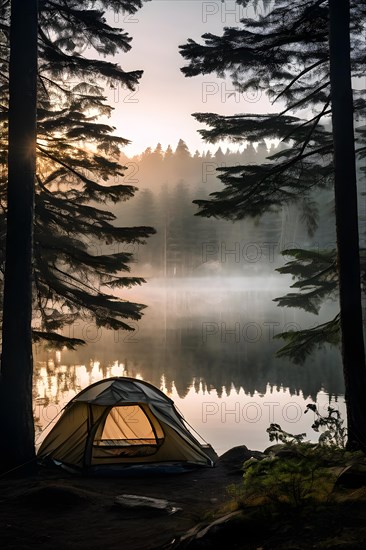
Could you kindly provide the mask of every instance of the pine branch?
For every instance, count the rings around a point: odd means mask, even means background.
[[[296,364],[303,364],[308,357],[316,350],[327,344],[338,346],[340,342],[340,320],[338,313],[332,320],[310,329],[295,331],[290,331],[281,333],[274,336],[277,339],[283,338],[288,343],[276,352],[276,357],[281,358],[286,357],[292,360]]]
[[[33,339],[33,343],[45,343],[49,346],[54,350],[59,350],[61,351],[65,349],[72,350],[76,350],[79,346],[87,344],[83,339],[66,337],[54,332],[43,332],[34,330],[32,331]]]
[[[292,87],[294,83],[298,81],[301,77],[305,75],[312,70],[317,67],[327,62],[329,60],[326,60],[320,59],[308,67],[306,67],[291,80],[286,86],[275,98],[272,103],[273,104]]]

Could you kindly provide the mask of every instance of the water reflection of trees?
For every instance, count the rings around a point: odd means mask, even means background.
[[[139,375],[160,387],[163,376],[168,391],[174,385],[181,397],[185,396],[191,387],[228,393],[242,389],[249,395],[265,393],[268,389],[289,388],[290,392],[314,398],[321,389],[334,396],[344,393],[339,353],[335,349],[319,352],[302,366],[296,366],[285,360],[275,359],[275,351],[283,344],[268,337],[268,323],[276,323],[282,330],[286,322],[298,319],[298,312],[277,310],[271,301],[288,290],[283,276],[278,275],[274,282],[281,280],[282,290],[264,293],[242,290],[266,276],[266,286],[271,289],[274,268],[284,263],[279,251],[294,244],[312,248],[333,242],[331,211],[331,200],[326,192],[318,194],[317,199],[323,222],[311,240],[306,233],[296,208],[282,210],[262,217],[233,224],[227,221],[195,217],[196,208],[192,203],[192,199],[203,198],[221,187],[216,170],[219,166],[256,163],[264,160],[268,152],[263,142],[256,150],[249,144],[244,151],[189,154],[187,147],[181,140],[176,150],[148,149],[137,157],[120,159],[128,167],[124,183],[137,184],[140,190],[132,200],[116,206],[115,215],[127,225],[153,225],[158,231],[143,247],[130,246],[124,251],[134,253],[136,260],[134,268],[139,275],[162,278],[160,286],[153,278],[134,298],[150,306],[143,318],[136,326],[136,334],[99,331],[95,327],[81,321],[65,329],[68,336],[85,339],[88,345],[73,352],[55,352],[38,349],[36,355],[35,398],[40,403],[62,403],[66,395],[78,392],[96,377],[103,378],[116,374]],[[245,323],[256,322],[264,331],[258,341],[250,342],[241,335],[238,342],[229,338],[223,343],[220,332],[221,322],[231,329],[238,321],[241,331]],[[206,321],[218,328],[218,333],[204,341],[202,326]],[[232,292],[232,277],[238,277],[240,292]],[[108,247],[97,252],[112,252]],[[115,368],[116,361],[124,367]]]
[[[47,376],[48,393],[56,404],[66,392],[78,392],[81,388],[77,365],[83,365],[85,373],[90,373],[84,380],[85,385],[92,382],[96,369],[101,379],[115,374],[133,376],[139,375],[160,387],[163,377],[166,388],[170,391],[174,385],[179,395],[183,398],[192,386],[198,391],[200,384],[204,390],[215,389],[219,394],[242,390],[248,395],[265,394],[269,387],[274,392],[282,388],[288,388],[291,394],[302,394],[315,400],[319,391],[324,391],[332,396],[342,395],[344,390],[339,352],[335,349],[323,349],[300,366],[275,357],[275,352],[282,344],[269,336],[277,326],[279,332],[287,321],[295,318],[292,311],[286,318],[281,310],[270,303],[270,293],[228,293],[227,301],[212,293],[212,303],[208,304],[210,292],[195,290],[190,293],[178,288],[159,296],[160,307],[151,307],[139,325],[139,330],[135,336],[126,333],[102,332],[97,338],[94,330],[94,341],[75,352],[65,351],[60,354],[38,350],[35,357],[39,364],[35,376]],[[261,337],[245,336],[243,328],[252,326]],[[123,365],[123,369],[114,369],[116,363]],[[236,322],[240,329],[232,334]]]

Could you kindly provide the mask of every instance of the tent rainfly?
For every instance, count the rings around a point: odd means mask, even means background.
[[[161,391],[147,382],[127,377],[115,377],[100,381],[89,386],[74,397],[66,406],[61,417],[46,437],[40,447],[37,454],[40,460],[51,459],[55,463],[74,470],[105,473],[124,470],[137,465],[143,468],[149,466],[155,467],[186,466],[214,466],[214,461],[217,456],[211,446],[202,444],[192,434],[187,427],[182,416],[176,409],[172,400]]]

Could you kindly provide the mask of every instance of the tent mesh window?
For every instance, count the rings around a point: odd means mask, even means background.
[[[163,441],[164,434],[159,424],[153,425],[143,408],[139,405],[124,405],[114,407],[109,411],[104,423],[98,431],[93,443],[93,458],[99,458],[145,456],[154,454]]]

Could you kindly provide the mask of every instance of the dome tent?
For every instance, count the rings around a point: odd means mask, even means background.
[[[75,396],[66,406],[61,417],[46,437],[38,450],[37,456],[42,460],[51,459],[56,463],[75,470],[98,473],[110,473],[138,467],[143,469],[149,466],[170,469],[178,466],[213,466],[215,454],[211,446],[201,444],[188,429],[182,416],[176,409],[172,400],[154,386],[144,381],[126,377],[117,377],[102,380],[91,385]]]

